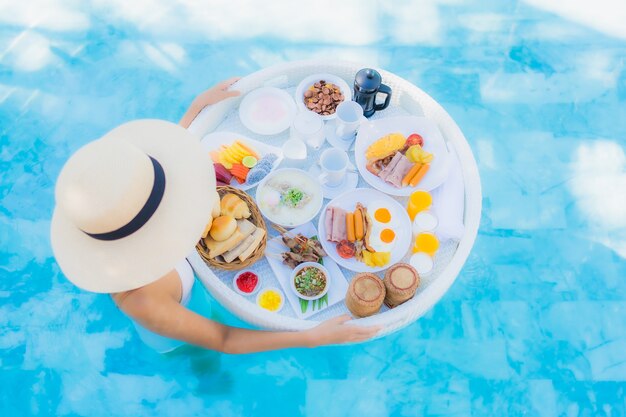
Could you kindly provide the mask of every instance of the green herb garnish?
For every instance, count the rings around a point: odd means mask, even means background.
[[[300,190],[295,188],[290,188],[287,192],[283,194],[282,199],[285,204],[293,208],[297,207],[300,202],[305,196],[304,192]]]

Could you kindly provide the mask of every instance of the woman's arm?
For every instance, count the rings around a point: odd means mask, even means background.
[[[168,296],[161,297],[157,294],[136,292],[117,304],[121,309],[144,327],[158,334],[209,349],[233,354],[250,353],[294,347],[312,347],[324,345],[363,341],[372,337],[381,329],[378,327],[363,327],[343,324],[351,318],[346,315],[328,320],[309,330],[297,332],[278,332],[250,330],[227,326],[208,319],[187,309]]]
[[[236,90],[229,90],[230,86],[239,79],[239,77],[235,77],[221,82],[197,96],[179,122],[179,124],[185,128],[188,128],[191,123],[197,116],[204,107],[214,104],[227,98],[239,96],[240,92]]]

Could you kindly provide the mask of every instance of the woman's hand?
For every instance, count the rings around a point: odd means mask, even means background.
[[[194,104],[201,108],[215,104],[227,98],[239,96],[240,92],[236,90],[229,90],[229,88],[234,83],[240,79],[240,77],[234,77],[221,82],[198,95],[194,100]]]
[[[364,327],[344,324],[352,318],[348,315],[343,315],[325,321],[314,328],[306,331],[309,339],[310,337],[310,346],[313,347],[332,344],[339,344],[351,342],[358,342],[367,340],[373,337],[381,330],[380,326]]]
[[[191,123],[200,112],[207,106],[215,104],[225,99],[233,97],[239,96],[240,92],[236,90],[229,90],[230,86],[241,78],[238,77],[234,77],[221,82],[200,94],[196,97],[189,108],[178,123],[185,128],[188,128]]]

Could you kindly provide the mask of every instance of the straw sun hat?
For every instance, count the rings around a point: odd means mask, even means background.
[[[67,161],[58,178],[55,191],[56,204],[51,225],[51,242],[55,257],[65,275],[76,285],[86,290],[103,293],[112,293],[134,289],[148,284],[163,276],[192,251],[211,216],[211,211],[216,198],[214,173],[209,156],[197,138],[179,125],[159,120],[139,120],[124,124],[114,129],[101,138],[82,147]]]

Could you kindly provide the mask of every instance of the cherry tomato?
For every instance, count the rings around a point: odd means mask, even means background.
[[[406,146],[418,145],[423,146],[424,141],[420,134],[416,134],[415,133],[408,136],[406,143]]]

